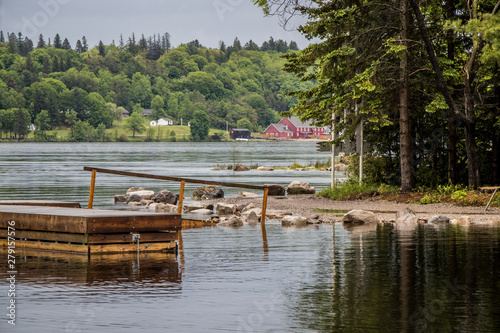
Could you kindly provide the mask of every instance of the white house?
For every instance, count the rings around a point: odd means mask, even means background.
[[[173,125],[173,123],[172,119],[168,118],[161,118],[157,121],[154,121],[154,120],[150,122],[150,126],[154,127],[159,126],[169,126]]]

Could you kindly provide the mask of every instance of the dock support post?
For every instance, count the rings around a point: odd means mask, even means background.
[[[179,197],[178,208],[178,214],[182,214],[183,206],[184,189],[185,185],[185,181],[183,180],[181,181]]]
[[[265,188],[264,191],[263,201],[261,217],[261,224],[262,236],[264,245],[264,249],[267,249],[267,237],[266,233],[265,220],[267,205],[267,200],[269,188]]]
[[[95,188],[96,174],[97,172],[94,168],[92,171],[90,189],[89,194],[88,209],[92,209],[93,205],[93,201]]]

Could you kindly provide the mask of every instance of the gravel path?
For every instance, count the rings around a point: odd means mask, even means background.
[[[272,211],[289,211],[296,215],[301,215],[307,217],[318,213],[322,219],[336,222],[340,222],[345,211],[356,209],[367,210],[375,212],[380,220],[387,222],[394,221],[396,212],[408,207],[414,211],[419,218],[426,220],[435,215],[444,215],[451,219],[455,219],[461,216],[469,216],[472,223],[479,222],[500,221],[500,208],[489,208],[485,214],[484,207],[464,207],[448,204],[429,204],[425,205],[413,204],[405,204],[380,200],[369,200],[335,201],[323,197],[312,195],[290,195],[286,197],[268,197],[267,210]],[[238,198],[234,197],[208,201],[215,203],[219,202],[232,203],[239,205],[254,203],[258,207],[262,207],[262,197],[250,198]],[[317,210],[328,210],[323,212]]]

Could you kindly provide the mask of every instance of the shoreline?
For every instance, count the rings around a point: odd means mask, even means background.
[[[321,219],[333,222],[331,223],[341,222],[345,212],[355,209],[367,210],[376,213],[378,218],[383,222],[394,222],[397,212],[407,207],[414,211],[418,218],[425,221],[435,215],[442,215],[446,216],[451,220],[466,216],[470,217],[470,223],[500,222],[500,208],[494,207],[490,207],[487,212],[484,212],[484,207],[457,206],[452,204],[410,204],[370,199],[346,201],[335,201],[327,198],[314,195],[289,195],[285,197],[275,197],[269,196],[267,203],[267,211],[287,211],[300,216],[309,217],[317,214]],[[238,205],[246,205],[253,203],[257,208],[262,208],[262,197],[244,198],[235,197],[218,199],[204,200],[204,202],[219,203],[230,203]]]

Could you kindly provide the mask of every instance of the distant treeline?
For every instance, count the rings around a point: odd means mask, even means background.
[[[298,50],[296,43],[271,38],[259,46],[251,40],[242,45],[237,37],[230,46],[221,41],[218,49],[204,47],[197,39],[172,49],[168,32],[147,37],[143,35],[137,40],[135,34],[125,39],[120,35],[119,42],[106,45],[101,42],[91,48],[84,36],[72,47],[69,41],[58,34],[51,40],[40,35],[35,48],[34,42],[20,34],[0,32],[0,135],[15,134],[23,137],[25,124],[16,124],[16,119],[25,119],[24,123],[33,123],[43,110],[50,117],[46,130],[65,126],[72,127],[78,120],[96,128],[101,124],[110,129],[114,120],[120,120],[122,110],[141,112],[145,109],[152,109],[151,120],[169,116],[176,123],[188,123],[196,111],[206,112],[212,128],[243,127],[252,130],[263,130],[272,122],[277,120],[279,112],[288,110],[296,103],[296,99],[286,95],[285,91],[310,86],[291,74],[281,71],[284,61],[281,54]]]

